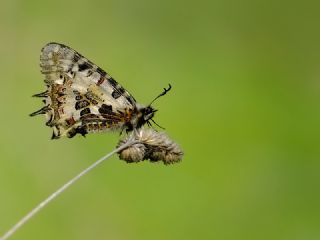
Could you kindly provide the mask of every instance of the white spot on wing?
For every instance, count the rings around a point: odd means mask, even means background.
[[[57,45],[53,45],[53,50],[54,52],[58,52],[60,48],[60,46],[56,44]]]
[[[58,84],[62,85],[63,83],[63,79],[59,79],[61,78],[58,79],[54,81],[57,85]]]
[[[97,72],[94,72],[90,77],[92,81],[96,84],[97,84],[100,79],[101,75]]]

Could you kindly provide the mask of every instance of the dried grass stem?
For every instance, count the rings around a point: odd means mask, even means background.
[[[53,200],[78,180],[86,174],[88,173],[100,164],[109,158],[114,154],[121,151],[126,148],[131,146],[132,145],[137,143],[138,141],[131,139],[133,140],[129,141],[115,149],[98,160],[77,175],[62,186],[34,208],[21,219],[10,229],[1,237],[0,236],[0,240],[6,240],[11,236],[26,223],[37,213],[46,206]]]

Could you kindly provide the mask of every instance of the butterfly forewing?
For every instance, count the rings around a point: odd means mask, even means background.
[[[64,135],[71,137],[78,133],[84,135],[88,132],[92,132],[110,130],[122,130],[127,122],[130,122],[133,113],[136,109],[136,101],[129,93],[108,74],[103,70],[74,50],[62,44],[54,43],[48,43],[42,50],[40,60],[41,71],[45,76],[45,82],[48,88],[44,93],[34,95],[40,97],[45,97],[45,103],[46,105],[40,113],[45,113],[47,118],[47,124],[53,128],[53,138],[58,138]],[[39,114],[39,110],[32,115]]]

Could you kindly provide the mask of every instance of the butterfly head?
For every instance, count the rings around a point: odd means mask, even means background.
[[[147,122],[153,118],[155,113],[155,112],[159,111],[155,109],[151,106],[148,106],[144,108],[142,114],[145,122]]]
[[[145,124],[146,122],[149,126],[150,125],[150,121],[152,121],[152,117],[153,118],[156,111],[152,106],[149,106],[145,107],[140,107],[142,108],[138,109],[140,114],[139,113],[137,124],[137,126],[135,127],[139,128]]]

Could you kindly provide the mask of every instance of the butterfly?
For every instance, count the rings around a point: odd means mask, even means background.
[[[142,105],[136,102],[135,98],[105,71],[71,48],[62,44],[52,42],[44,46],[41,51],[40,62],[41,72],[46,77],[44,81],[48,90],[32,96],[43,98],[45,106],[39,110],[30,114],[30,116],[35,116],[39,114],[45,114],[46,118],[46,125],[53,129],[52,139],[57,139],[63,136],[71,138],[78,134],[85,136],[88,133],[110,131],[130,131],[141,128],[144,124],[151,125],[151,122],[155,123],[153,119],[156,110],[151,105],[156,99],[164,95],[171,89],[171,84],[147,106]]]

